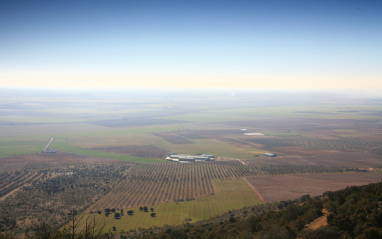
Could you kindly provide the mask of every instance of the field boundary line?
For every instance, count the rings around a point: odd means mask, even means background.
[[[247,164],[240,159],[236,158],[222,157],[220,158],[225,158],[231,160],[236,160],[243,164],[244,165],[245,165]]]
[[[303,157],[296,157],[302,161],[306,162],[315,166],[316,166],[318,165],[314,163],[302,158]]]
[[[246,183],[250,186],[257,196],[259,200],[260,201],[265,203],[266,202],[262,195],[258,192],[256,188],[246,179],[248,178],[243,178]]]

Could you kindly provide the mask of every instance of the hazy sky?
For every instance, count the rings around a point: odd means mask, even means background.
[[[188,1],[184,0],[170,1],[96,1],[73,1],[65,0],[33,1],[2,0],[0,4],[0,87],[106,88],[208,88],[301,89],[305,88],[328,89],[382,89],[382,0],[377,0],[341,0],[223,1]]]

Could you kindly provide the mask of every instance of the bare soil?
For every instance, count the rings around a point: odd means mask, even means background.
[[[382,167],[382,156],[377,155],[365,152],[351,151],[345,151],[322,149],[312,148],[297,146],[290,146],[286,147],[279,147],[269,148],[270,152],[274,152],[279,155],[279,157],[271,158],[262,156],[249,161],[255,162],[259,164],[282,164],[303,165],[307,164],[316,165],[320,165],[336,167],[361,168],[375,167],[378,168]],[[250,160],[246,160],[247,162]]]
[[[246,164],[251,163],[259,165],[294,165],[298,166],[309,165],[317,165],[316,163],[309,161],[305,160],[303,157],[293,156],[283,156],[273,157],[259,156],[261,157],[256,157],[252,159],[242,159],[243,162],[248,163]]]
[[[150,158],[155,158],[162,159],[166,157],[170,152],[167,150],[158,148],[158,147],[151,145],[124,145],[126,146],[107,147],[103,147],[91,148],[91,150],[95,150],[105,152],[109,152],[121,154],[124,154],[137,157]]]
[[[320,195],[326,191],[333,191],[342,189],[348,186],[354,186],[367,185],[365,184],[380,182],[382,175],[377,173],[365,172],[356,172],[352,173],[343,173],[321,174],[299,175],[290,175],[268,176],[248,178],[247,179],[262,196],[267,202],[270,202],[297,199],[304,195],[308,194],[311,196],[316,196]]]
[[[290,146],[288,147],[283,147],[271,148],[271,150],[273,150],[280,154],[294,155],[301,156],[314,156],[332,153],[335,152],[339,152],[335,150],[322,149],[306,147],[298,146]]]
[[[173,132],[162,132],[160,133],[153,133],[153,135],[157,136],[171,143],[176,144],[189,144],[194,143],[188,139],[187,138]]]

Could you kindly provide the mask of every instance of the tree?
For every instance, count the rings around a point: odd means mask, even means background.
[[[304,195],[300,197],[300,201],[301,203],[306,201],[312,198],[309,196],[311,195],[307,194],[305,195]]]
[[[259,217],[255,216],[251,216],[247,221],[250,227],[250,229],[252,233],[257,232],[261,230],[262,230],[262,228],[261,223],[260,225],[261,219]]]
[[[328,239],[341,238],[342,233],[341,232],[338,228],[333,228],[328,226],[324,226],[315,230],[308,229],[302,230],[300,234],[299,233],[299,238],[304,239],[316,238],[317,239]]]
[[[134,211],[133,210],[129,210],[127,211],[128,215],[133,215],[134,213]]]
[[[147,212],[148,212],[148,210],[147,206],[144,206],[144,211]]]
[[[156,215],[156,213],[151,213],[150,215],[151,217],[155,217]]]
[[[114,216],[115,219],[120,219],[121,216],[120,213],[115,213]]]
[[[40,227],[35,237],[33,238],[42,239],[48,239],[53,238],[57,239],[82,238],[92,238],[97,239],[106,238],[110,238],[111,234],[107,232],[107,236],[102,233],[104,226],[99,226],[94,217],[88,223],[88,217],[85,221],[85,227],[79,231],[79,227],[80,221],[84,218],[82,217],[78,218],[72,211],[72,221],[70,225],[61,230],[55,228],[50,225],[44,223],[40,225]]]

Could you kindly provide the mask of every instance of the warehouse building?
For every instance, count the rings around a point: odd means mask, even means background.
[[[194,155],[191,156],[187,155],[178,155],[174,153],[170,153],[166,159],[166,160],[178,162],[185,163],[185,162],[190,163],[188,162],[203,161],[214,161],[216,156],[208,154]]]

